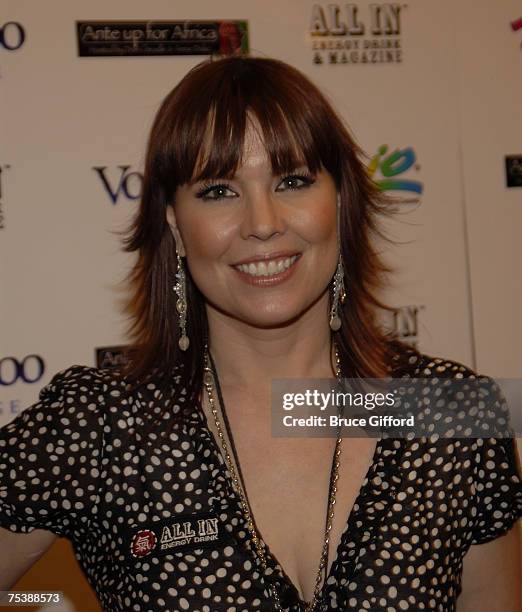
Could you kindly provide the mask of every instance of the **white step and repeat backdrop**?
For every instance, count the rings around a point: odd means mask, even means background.
[[[131,264],[130,256],[122,253],[115,231],[126,227],[139,202],[145,143],[153,115],[163,97],[203,55],[79,57],[77,21],[180,21],[176,41],[188,35],[186,21],[246,22],[251,54],[281,58],[305,72],[329,95],[367,154],[375,181],[405,200],[400,217],[387,227],[401,245],[388,250],[388,258],[398,268],[387,300],[397,309],[392,322],[398,333],[426,353],[455,359],[497,377],[522,377],[522,249],[519,237],[522,220],[522,155],[522,4],[517,0],[458,0],[336,3],[305,0],[221,1],[157,0],[69,1],[4,0],[0,12],[1,137],[0,142],[0,424],[7,422],[36,399],[39,389],[59,370],[72,364],[107,365],[118,360],[118,347],[125,344],[118,286]],[[246,24],[225,25],[232,45]],[[509,166],[511,187],[507,187],[506,162]],[[71,609],[81,610],[83,605],[71,603]]]

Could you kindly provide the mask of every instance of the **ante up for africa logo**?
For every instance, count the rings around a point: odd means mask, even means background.
[[[420,167],[417,161],[416,154],[412,147],[407,147],[403,149],[397,149],[389,152],[389,145],[381,145],[378,149],[377,154],[372,158],[368,167],[369,174],[382,191],[402,191],[417,194],[415,197],[407,199],[401,198],[399,202],[408,203],[418,203],[423,192],[423,183],[403,176],[410,171],[419,171]]]

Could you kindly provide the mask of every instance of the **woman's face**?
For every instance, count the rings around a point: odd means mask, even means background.
[[[337,235],[337,193],[333,177],[324,169],[313,177],[306,167],[296,168],[292,173],[282,176],[274,176],[265,148],[256,128],[251,123],[246,133],[242,165],[231,180],[219,179],[186,184],[176,190],[174,207],[167,206],[167,218],[176,239],[178,252],[185,255],[192,278],[208,302],[208,306],[245,323],[258,327],[270,327],[284,325],[297,317],[323,296],[325,324],[328,299],[326,291],[335,270],[338,258]]]

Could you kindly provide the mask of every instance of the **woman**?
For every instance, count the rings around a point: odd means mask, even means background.
[[[364,170],[359,149],[321,92],[298,71],[276,60],[233,57],[199,64],[166,97],[155,119],[148,146],[141,206],[126,241],[126,249],[139,255],[129,280],[133,289],[129,305],[133,351],[123,374],[76,365],[56,375],[35,403],[4,429],[0,444],[2,540],[23,550],[2,567],[0,588],[8,588],[56,534],[71,538],[79,561],[105,610],[375,610],[517,610],[517,535],[512,527],[520,513],[521,497],[513,440],[504,438],[450,440],[375,438],[279,438],[270,435],[270,381],[283,378],[475,377],[473,372],[461,364],[422,355],[388,339],[377,323],[378,293],[387,270],[379,259],[372,240],[378,233],[378,216],[391,210]],[[502,401],[492,394],[493,408]]]

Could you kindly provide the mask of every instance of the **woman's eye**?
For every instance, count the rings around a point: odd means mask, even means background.
[[[206,185],[196,193],[196,197],[205,200],[220,200],[224,198],[236,197],[235,191],[234,193],[228,184],[214,184],[212,185]]]
[[[196,197],[205,201],[212,200],[219,200],[236,197],[237,193],[226,183],[217,183],[213,184],[204,184],[201,189],[196,192]],[[314,176],[303,174],[291,174],[283,178],[277,186],[276,191],[295,190],[308,187],[315,182]]]
[[[307,175],[295,174],[284,177],[277,187],[275,191],[283,191],[289,189],[298,189],[308,187],[316,181],[312,176]]]

